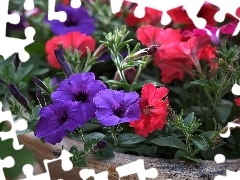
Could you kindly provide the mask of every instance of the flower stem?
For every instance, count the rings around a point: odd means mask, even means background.
[[[118,142],[116,134],[115,128],[116,127],[112,126],[110,132],[111,130],[111,134],[114,141],[114,147],[117,147]]]

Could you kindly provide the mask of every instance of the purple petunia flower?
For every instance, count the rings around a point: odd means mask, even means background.
[[[132,121],[140,118],[139,96],[139,94],[135,92],[129,92],[127,93],[122,90],[120,91],[108,89],[100,91],[94,98],[93,101],[95,104],[97,108],[96,109],[96,117],[99,121],[102,124],[106,126],[111,126],[126,122],[130,122]]]
[[[76,103],[71,102],[55,101],[54,103],[48,106],[41,109],[39,114],[40,118],[37,123],[36,126],[35,136],[39,138],[43,138],[44,137],[45,142],[50,142],[48,143],[55,144],[61,142],[61,140],[65,137],[68,132],[72,132],[76,127],[83,126],[87,121],[85,114],[82,109],[78,108],[78,104]]]
[[[52,100],[60,100],[67,101],[78,102],[78,108],[83,110],[86,115],[86,118],[89,120],[94,118],[95,116],[95,110],[96,108],[94,102],[93,104],[93,99],[94,97],[98,92],[107,88],[100,80],[95,80],[95,75],[90,72],[86,72],[88,73],[83,73],[75,74],[69,77],[69,79],[64,80],[60,82],[58,87],[55,91],[51,96]]]
[[[57,20],[55,20],[49,21],[47,18],[46,22],[48,22],[52,31],[55,35],[61,35],[65,34],[69,32],[78,31],[82,33],[90,36],[95,29],[94,20],[95,22],[94,18],[90,17],[87,11],[87,10],[82,7],[77,8],[73,8],[70,6],[65,5],[61,4],[57,4],[59,5],[56,5],[55,11],[65,11],[67,15],[67,19],[65,22],[61,22]]]

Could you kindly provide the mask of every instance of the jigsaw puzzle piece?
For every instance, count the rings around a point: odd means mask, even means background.
[[[57,158],[49,160],[45,159],[43,162],[44,166],[47,172],[36,175],[33,175],[33,166],[29,164],[24,165],[22,169],[24,174],[26,175],[26,178],[20,180],[51,180],[50,178],[50,174],[48,166],[49,163],[56,161],[61,160],[61,165],[63,170],[66,171],[70,171],[73,167],[73,165],[70,159],[73,155],[67,151],[66,150],[62,150],[61,155]]]
[[[227,0],[229,1],[223,0],[208,0],[208,2],[218,7],[220,10],[215,14],[214,19],[218,22],[223,22],[227,13],[231,15],[237,19],[239,21],[240,21],[240,17],[236,14],[238,9],[240,6],[240,1],[238,0]],[[239,33],[240,29],[240,24],[239,22],[233,34],[233,36],[235,36]]]
[[[29,55],[24,49],[26,46],[34,42],[33,38],[35,34],[36,33],[34,28],[32,27],[28,27],[25,29],[25,33],[26,39],[22,39],[6,37],[6,26],[7,22],[11,23],[12,24],[17,24],[20,22],[20,18],[19,14],[14,13],[12,14],[8,14],[8,8],[9,0],[3,0],[5,1],[0,1],[0,18],[1,16],[0,23],[0,55],[1,55],[6,59],[15,53],[19,53],[19,57],[22,62],[26,62],[29,58]]]
[[[49,21],[54,20],[59,20],[61,22],[65,22],[67,20],[67,16],[66,12],[62,11],[55,12],[55,8],[56,0],[48,0],[48,19]]]
[[[0,123],[4,121],[8,121],[11,125],[11,129],[7,132],[0,132],[0,137],[3,141],[7,139],[13,139],[13,147],[15,150],[19,150],[22,149],[23,145],[20,145],[17,136],[16,131],[22,131],[26,129],[27,129],[27,121],[23,119],[20,119],[16,121],[14,121],[12,115],[10,111],[2,111],[2,105],[3,107],[1,100],[0,102]]]
[[[197,16],[200,10],[204,4],[205,2],[205,0],[191,1],[193,0],[184,0],[183,3],[183,7],[186,11],[186,12],[191,20],[192,20],[194,24],[197,28],[201,29],[205,27],[206,27],[207,22],[206,19],[202,18]]]
[[[156,168],[151,168],[146,170],[144,166],[144,160],[142,159],[140,159],[136,161],[122,166],[116,168],[117,173],[118,171],[119,177],[119,178],[133,174],[137,174],[139,180],[145,180],[147,178],[157,178],[158,176],[158,172]]]
[[[15,163],[14,159],[10,156],[7,157],[2,160],[0,158],[0,178],[1,180],[5,180],[5,176],[4,173],[3,168],[9,168],[13,167]]]

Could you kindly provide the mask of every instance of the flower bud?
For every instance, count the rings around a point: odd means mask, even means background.
[[[20,93],[18,89],[14,84],[10,83],[9,82],[9,86],[8,84],[10,92],[13,96],[23,107],[29,111],[30,111],[30,109],[26,98]]]
[[[13,60],[14,68],[15,66],[15,71],[17,71],[21,65],[21,63],[18,53],[17,53],[14,58]]]
[[[93,55],[93,57],[94,57],[98,58],[106,52],[108,48],[106,48],[108,47],[103,44],[101,44],[95,51]]]
[[[34,76],[33,75],[32,80],[38,87],[39,87],[45,91],[49,93],[49,91],[42,81],[36,77]]]
[[[124,74],[125,77],[128,83],[131,84],[133,83],[137,73],[136,69],[133,67],[129,68],[123,70]],[[120,79],[120,77],[118,71],[115,73],[115,75],[114,79],[119,81]]]
[[[100,142],[99,140],[93,148],[95,150],[101,150],[106,148],[107,147],[107,143],[103,140],[100,140]]]
[[[38,100],[40,105],[42,106],[40,107],[45,107],[46,105],[45,99],[41,92],[41,90],[39,87],[36,92],[36,96]]]
[[[65,74],[68,78],[73,74],[73,72],[69,64],[65,59],[63,55],[63,51],[60,49],[55,49],[54,52],[56,57],[58,61],[61,66],[61,67]]]

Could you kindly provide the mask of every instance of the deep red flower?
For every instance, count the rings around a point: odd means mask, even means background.
[[[187,13],[185,12],[187,11],[182,8],[184,7],[179,7],[168,11],[168,13],[171,17],[174,23],[177,24],[181,24],[185,25],[185,29],[187,29],[192,30],[192,29],[196,28],[192,20],[189,18]],[[205,3],[200,10],[198,14],[198,17],[204,18],[207,22],[207,25],[214,26],[216,26],[217,22],[215,21],[214,16],[218,10],[218,8],[209,3]]]
[[[146,7],[145,10],[145,16],[143,18],[139,18],[135,17],[134,12],[134,11],[136,7],[135,5],[130,11],[128,15],[126,16],[125,21],[127,25],[131,27],[143,25],[152,25],[156,26],[160,25],[160,21],[162,16],[162,12],[151,8]]]
[[[142,89],[141,95],[140,106],[141,114],[140,119],[131,122],[129,125],[135,129],[135,133],[142,136],[147,137],[149,133],[151,133],[156,130],[160,129],[160,130],[164,128],[164,126],[166,123],[166,118],[168,114],[167,110],[169,102],[167,97],[166,96],[169,91],[167,88],[163,87],[157,88],[152,84],[145,84]]]
[[[154,64],[158,66],[161,70],[162,82],[165,83],[170,83],[175,79],[183,80],[184,76],[185,73],[192,77],[194,76],[192,69],[194,67],[198,72],[202,73],[201,67],[199,61],[198,53],[200,49],[210,43],[210,38],[208,35],[204,35],[198,37],[194,36],[189,39],[189,40],[185,42],[175,43],[163,49],[158,50],[154,60]]]
[[[179,30],[177,30],[169,28],[165,29],[161,28],[157,28],[153,26],[149,25],[145,26],[143,26],[139,28],[138,29],[136,33],[137,33],[137,38],[141,43],[142,44],[146,46],[157,45],[161,46],[158,48],[161,49],[165,47],[163,46],[167,46],[173,43],[178,43],[181,41],[182,35],[181,35]]]
[[[238,98],[234,100],[237,105],[240,106],[240,98]]]
[[[57,60],[54,53],[54,50],[58,48],[58,44],[62,44],[64,49],[70,48],[79,50],[80,54],[81,52],[83,57],[85,55],[87,54],[87,46],[91,52],[93,52],[95,48],[96,42],[91,36],[88,36],[79,32],[71,32],[64,35],[56,36],[46,42],[45,50],[47,54],[47,59],[50,65],[55,68],[61,68],[60,65]]]
[[[200,48],[198,52],[198,57],[200,60],[204,60],[205,61],[209,64],[210,72],[210,77],[213,77],[215,75],[218,68],[218,63],[213,60],[214,58],[215,60],[216,56],[215,54],[217,50],[216,47],[214,47],[209,44],[204,47]]]
[[[161,75],[161,79],[162,83],[169,84],[175,79],[178,79],[182,81],[184,79],[184,75],[187,74],[192,77],[194,76],[194,73],[192,71],[193,64],[188,57],[187,59],[186,56],[184,54],[180,54],[177,56],[173,57],[169,56],[169,52],[168,52],[164,50],[160,50],[162,51],[158,51],[156,55],[154,60],[154,64],[158,66],[160,70]],[[164,57],[169,57],[165,59]],[[169,46],[170,49],[172,47],[170,46]],[[175,45],[172,46],[174,48]]]

